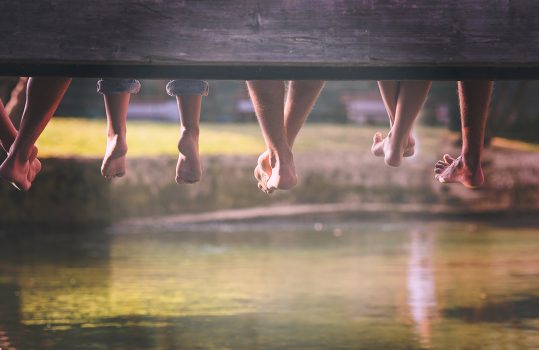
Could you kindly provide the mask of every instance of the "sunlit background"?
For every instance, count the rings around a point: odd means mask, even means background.
[[[166,81],[144,80],[140,94],[132,96],[128,118],[128,173],[124,178],[105,181],[99,171],[106,142],[106,125],[102,97],[95,92],[95,79],[75,79],[54,119],[38,143],[44,168],[29,193],[20,193],[4,182],[0,187],[0,349],[528,349],[539,348],[539,194],[539,121],[536,105],[539,82],[504,81],[496,83],[488,124],[484,165],[487,183],[475,192],[456,185],[441,185],[433,179],[433,165],[445,153],[460,154],[459,113],[455,82],[434,82],[416,128],[417,154],[398,168],[389,168],[369,153],[374,132],[388,132],[387,116],[375,82],[328,82],[294,148],[300,182],[294,190],[267,195],[258,190],[252,171],[264,145],[243,81],[210,81],[210,93],[203,101],[201,139],[204,173],[199,185],[176,185],[174,178],[179,132],[179,117],[175,99],[165,94]],[[7,103],[17,79],[3,79],[0,93]]]

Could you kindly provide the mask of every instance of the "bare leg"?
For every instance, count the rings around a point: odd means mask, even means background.
[[[430,81],[400,81],[395,86],[394,82],[379,82],[383,98],[392,126],[386,138],[382,138],[382,133],[375,133],[371,150],[375,156],[384,156],[385,163],[390,166],[399,166],[403,156],[408,157],[414,155],[415,140],[412,138],[411,133],[413,124],[426,99],[431,83]],[[395,106],[394,119],[391,118],[394,106],[392,103],[394,96],[397,96],[397,101]]]
[[[181,112],[181,132],[178,145],[179,155],[176,171],[176,181],[178,184],[187,183],[194,183],[200,180],[202,172],[201,163],[199,155],[199,131],[202,97],[201,95],[186,95],[184,96],[177,96],[178,107]]]
[[[378,84],[381,95],[383,101],[389,118],[390,124],[390,128],[392,127],[395,119],[400,86],[400,81],[378,81]]]
[[[378,83],[381,94],[390,122],[390,128],[392,128],[395,120],[400,87],[400,81],[378,81]],[[384,157],[384,138],[381,132],[376,132],[373,138],[373,144],[371,148],[373,155],[380,157]],[[403,157],[411,157],[415,152],[415,140],[411,133],[409,134],[408,140],[403,152]]]
[[[268,152],[269,164],[271,168],[271,174],[267,181],[267,186],[268,190],[281,189],[289,189],[295,186],[297,182],[297,178],[292,153],[287,138],[285,130],[284,111],[284,81],[248,81],[247,84],[249,91],[262,131]]]
[[[125,175],[126,169],[126,164],[125,157],[128,149],[126,139],[126,120],[130,96],[129,92],[122,92],[124,93],[105,94],[104,99],[107,117],[107,145],[105,155],[102,163],[101,172],[104,177],[108,179],[115,177],[121,177]]]
[[[284,107],[284,125],[287,141],[291,149],[298,134],[314,105],[324,85],[324,81],[316,80],[303,80],[301,81],[291,81],[289,87]],[[272,175],[269,157],[269,151],[267,150],[258,158],[258,164],[255,170],[255,176],[259,182],[259,188],[266,192],[271,192],[267,187],[267,181]]]
[[[10,98],[5,108],[8,115],[16,128],[19,127],[26,100],[26,89],[28,78],[26,77],[20,77],[17,84],[11,93]]]
[[[11,121],[6,111],[2,102],[0,100],[0,143],[5,152],[8,153],[10,148],[14,141],[17,135],[17,131],[15,127]]]
[[[390,129],[392,128],[395,118],[400,85],[400,81],[378,81],[379,90],[388,116],[389,117]],[[383,147],[384,142],[383,141],[384,138],[381,132],[376,132],[373,138],[373,144],[371,148],[371,151],[375,156],[382,157],[384,156]]]
[[[15,139],[11,147],[7,158],[0,166],[0,176],[14,184],[19,189],[25,190],[29,189],[33,180],[31,176],[31,168],[30,164],[32,157],[35,157],[35,143],[52,117],[57,108],[71,81],[71,78],[51,77],[29,78],[27,93],[27,99],[19,133]]]
[[[17,135],[17,131],[10,118],[1,101],[0,102],[0,143],[5,152],[8,153]],[[32,181],[41,169],[41,162],[36,158],[38,153],[38,149],[34,146],[33,152],[30,157],[30,168],[28,176],[29,180]]]
[[[435,178],[444,183],[459,182],[469,188],[474,188],[482,185],[484,181],[484,175],[481,166],[481,160],[488,110],[493,89],[493,81],[460,81],[458,85],[463,139],[461,155],[455,159],[448,155],[444,155],[443,159],[437,162],[435,168]]]

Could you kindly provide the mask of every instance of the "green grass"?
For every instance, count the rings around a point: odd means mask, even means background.
[[[46,157],[67,157],[75,155],[89,157],[101,157],[106,147],[106,122],[102,120],[79,119],[69,118],[57,118],[52,120],[49,126],[43,134],[38,143],[40,150],[40,155]],[[256,125],[223,125],[203,124],[201,134],[201,154],[254,154],[263,148],[263,143]],[[177,145],[179,134],[179,126],[175,123],[147,122],[128,122],[128,134],[129,156],[177,155]]]
[[[38,142],[41,157],[69,157],[73,156],[96,157],[101,157],[105,149],[106,137],[106,124],[105,120],[65,118],[57,118],[52,120],[50,124]],[[367,126],[328,124],[307,124],[301,132],[295,146],[295,152],[306,153],[337,151],[347,151],[360,152],[369,150],[374,132],[378,131],[387,132],[387,127],[381,126]],[[202,155],[216,155],[220,154],[237,155],[253,155],[258,154],[265,148],[259,127],[255,123],[243,124],[221,124],[203,123],[201,130],[200,147]],[[144,156],[167,155],[176,156],[179,133],[178,124],[174,123],[132,121],[128,123],[128,135],[129,153],[131,157]],[[442,136],[447,134],[443,129],[420,127],[418,132],[423,149],[436,149]]]

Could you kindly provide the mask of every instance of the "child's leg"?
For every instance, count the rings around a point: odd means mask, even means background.
[[[287,141],[291,149],[300,130],[313,107],[324,85],[324,81],[316,80],[303,80],[299,81],[290,81],[285,103],[284,108],[284,125]],[[259,186],[263,191],[268,192],[266,183],[271,175],[271,167],[269,161],[269,152],[266,150],[259,158],[257,167],[255,170],[255,176],[259,182]]]
[[[12,145],[7,158],[0,167],[0,177],[12,182],[17,187],[24,190],[29,189],[33,180],[32,176],[31,161],[35,151],[34,144],[52,117],[57,108],[71,81],[71,78],[51,77],[39,77],[29,79],[27,90],[27,100],[19,132]]]
[[[108,179],[115,177],[122,177],[126,171],[126,164],[125,157],[128,149],[126,139],[126,120],[129,102],[131,94],[136,93],[140,90],[140,82],[132,79],[102,79],[98,81],[98,92],[104,95],[104,100],[107,118],[107,145],[105,155],[102,163],[101,172],[104,177]]]
[[[385,140],[383,149],[385,162],[388,166],[399,166],[401,162],[406,146],[407,146],[413,125],[425,101],[431,85],[431,81],[403,81],[399,83],[399,90],[397,103],[395,117],[392,127]]]
[[[271,175],[266,183],[269,190],[276,189],[289,189],[296,185],[297,179],[292,153],[289,146],[285,130],[284,113],[284,81],[246,81],[249,91],[257,116],[267,148],[271,170]]]
[[[179,110],[181,115],[180,124],[181,130],[178,144],[179,156],[176,171],[176,181],[178,184],[187,183],[194,183],[200,180],[202,172],[202,168],[199,153],[199,133],[202,97],[208,95],[208,85],[206,81],[192,80],[172,80],[167,85],[167,91],[169,95],[176,96]]]
[[[397,104],[400,88],[400,81],[378,81],[378,83],[381,94],[390,122],[390,128],[394,127],[393,126],[396,114]],[[381,132],[376,132],[373,138],[373,144],[371,148],[373,155],[380,157],[384,157],[384,138]],[[410,157],[414,155],[415,151],[415,140],[412,134],[410,133],[408,140],[403,152],[403,157]]]
[[[463,81],[458,83],[458,87],[460,106],[462,129],[462,137],[463,141],[461,155],[455,159],[448,155],[444,155],[443,160],[438,161],[435,168],[436,177],[441,183],[459,182],[470,189],[482,185],[484,181],[484,177],[481,165],[481,160],[488,110],[493,89],[493,81]]]

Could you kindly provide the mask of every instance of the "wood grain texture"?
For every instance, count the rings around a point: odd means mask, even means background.
[[[35,1],[3,0],[0,4],[0,28],[4,35],[0,45],[0,74],[27,75],[55,74],[83,76],[113,76],[211,78],[217,79],[278,78],[315,78],[334,79],[417,78],[451,79],[464,78],[539,78],[539,0],[426,0],[422,1],[384,0],[189,0],[177,1],[155,0],[44,0]]]

